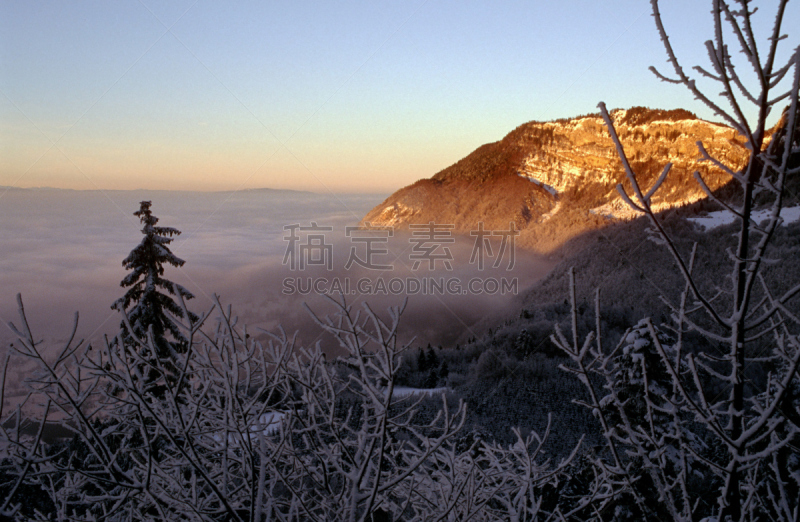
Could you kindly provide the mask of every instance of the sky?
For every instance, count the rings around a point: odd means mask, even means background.
[[[687,108],[710,120],[714,117],[681,88],[660,82],[647,69],[651,64],[670,72],[646,0],[493,1],[417,0],[369,2],[339,1],[269,1],[211,2],[207,0],[144,0],[49,2],[8,0],[0,4],[0,186],[84,189],[223,190],[264,187],[329,192],[388,193],[451,165],[484,143],[496,141],[521,124],[595,112],[600,100],[613,107]],[[702,43],[712,32],[709,4],[692,0],[672,0],[661,7],[672,43],[688,66],[707,63]],[[769,25],[773,2],[757,2],[765,13],[756,16],[758,31]],[[789,5],[784,27],[800,27],[797,3]],[[787,50],[798,46],[797,35],[791,35]]]

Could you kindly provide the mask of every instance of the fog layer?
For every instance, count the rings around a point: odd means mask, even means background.
[[[170,246],[173,253],[187,262],[182,268],[166,266],[165,277],[186,287],[197,297],[188,303],[197,314],[210,309],[214,293],[250,326],[273,331],[280,324],[289,332],[299,331],[301,342],[332,342],[320,337],[302,303],[323,314],[331,309],[322,296],[296,287],[324,278],[327,282],[349,279],[354,288],[358,279],[371,280],[370,296],[355,291],[346,298],[358,308],[368,301],[375,310],[402,303],[407,292],[382,291],[376,280],[455,280],[464,288],[472,277],[516,279],[519,292],[547,272],[550,263],[517,249],[514,267],[509,271],[509,250],[498,268],[479,271],[470,260],[476,237],[462,237],[454,244],[441,244],[436,251],[450,248],[452,271],[437,260],[433,272],[425,261],[414,271],[411,252],[419,251],[408,232],[397,231],[386,243],[375,243],[376,248],[387,252],[374,257],[375,264],[392,264],[392,271],[377,271],[355,265],[345,270],[352,248],[364,259],[366,245],[346,236],[345,227],[356,225],[361,217],[386,196],[382,195],[322,195],[300,192],[263,190],[213,193],[150,191],[76,191],[41,189],[9,189],[0,200],[0,335],[3,351],[13,336],[5,324],[19,321],[15,296],[21,294],[32,330],[47,345],[67,338],[75,310],[80,313],[78,336],[95,342],[118,331],[121,317],[109,306],[126,291],[118,284],[127,273],[120,263],[141,240],[141,224],[133,215],[142,200],[150,200],[160,226],[175,227],[183,232]],[[476,294],[460,287],[461,293],[419,291],[410,296],[402,330],[406,340],[416,335],[416,344],[452,344],[462,337],[481,334],[470,329],[481,318],[514,305],[514,293]],[[322,233],[332,255],[330,271],[324,265],[292,270],[284,261],[289,247],[287,225],[311,226],[331,227]],[[499,253],[497,240],[492,254]],[[15,361],[21,370],[25,363]]]

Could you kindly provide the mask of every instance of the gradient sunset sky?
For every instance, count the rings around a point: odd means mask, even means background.
[[[132,189],[227,190],[262,187],[341,192],[390,192],[445,168],[484,143],[496,141],[522,123],[596,112],[599,100],[611,107],[687,108],[708,119],[716,119],[681,88],[658,81],[647,69],[652,64],[671,74],[646,0],[484,1],[419,0],[346,2],[342,1],[212,2],[206,0],[46,2],[9,0],[0,4],[0,186],[88,189]],[[709,1],[670,0],[661,7],[673,44],[687,67],[707,63],[702,43],[712,32]],[[757,28],[764,42],[775,2],[758,2]],[[800,27],[799,4],[790,2],[784,28]],[[798,44],[796,33],[783,45],[787,53]]]

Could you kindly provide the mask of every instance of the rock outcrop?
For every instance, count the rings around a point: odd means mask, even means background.
[[[394,193],[364,217],[362,225],[392,226],[399,230],[421,223],[455,224],[455,231],[467,233],[483,222],[486,229],[508,229],[511,221],[521,233],[517,244],[542,252],[549,252],[568,239],[586,230],[602,227],[611,220],[628,219],[634,215],[615,190],[618,183],[630,188],[608,132],[599,114],[548,122],[531,122],[520,126],[500,141],[482,146],[463,159],[428,179],[423,179]],[[697,141],[702,141],[709,153],[735,168],[743,167],[749,153],[735,131],[726,126],[701,120],[685,110],[664,111],[636,107],[626,110],[615,110],[611,114],[629,159],[645,189],[657,179],[666,163],[673,162],[671,173],[652,203],[659,210],[691,203],[706,196],[692,177],[698,170],[711,189],[715,190],[729,181],[729,177],[708,162],[700,162]]]

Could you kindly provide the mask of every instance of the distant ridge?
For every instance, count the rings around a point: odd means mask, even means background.
[[[617,183],[629,186],[607,130],[598,113],[547,122],[530,122],[519,126],[499,141],[483,145],[461,160],[434,175],[399,190],[369,212],[362,220],[362,225],[392,226],[401,230],[411,224],[427,223],[454,224],[456,232],[470,232],[482,221],[486,229],[508,229],[510,221],[522,232],[517,243],[545,254],[584,231],[599,228],[614,220],[631,218],[633,214],[616,191]],[[702,120],[684,109],[667,110],[633,107],[613,110],[611,114],[627,154],[643,185],[648,187],[658,176],[667,162],[673,162],[672,172],[653,202],[656,209],[666,209],[697,201],[706,197],[692,177],[695,170],[700,172],[711,189],[716,190],[729,181],[726,175],[709,164],[698,162],[697,140],[702,140],[709,151],[730,165],[741,167],[750,154],[736,132],[727,126]]]
[[[122,192],[131,193],[138,192],[179,193],[183,192],[188,193],[200,193],[213,194],[218,193],[222,194],[229,193],[288,193],[300,195],[305,194],[312,195],[317,193],[309,191],[296,190],[292,189],[255,188],[232,190],[219,190],[209,191],[187,190],[159,189],[146,189],[142,188],[132,189],[79,189],[48,187],[24,187],[0,186],[0,191],[12,190],[29,191],[58,191],[81,192]]]
[[[244,192],[248,193],[265,192],[281,192],[301,194],[316,194],[310,191],[305,191],[290,189],[259,188],[252,188],[250,189],[246,189],[223,191],[213,191],[216,192],[226,193],[229,192]]]

